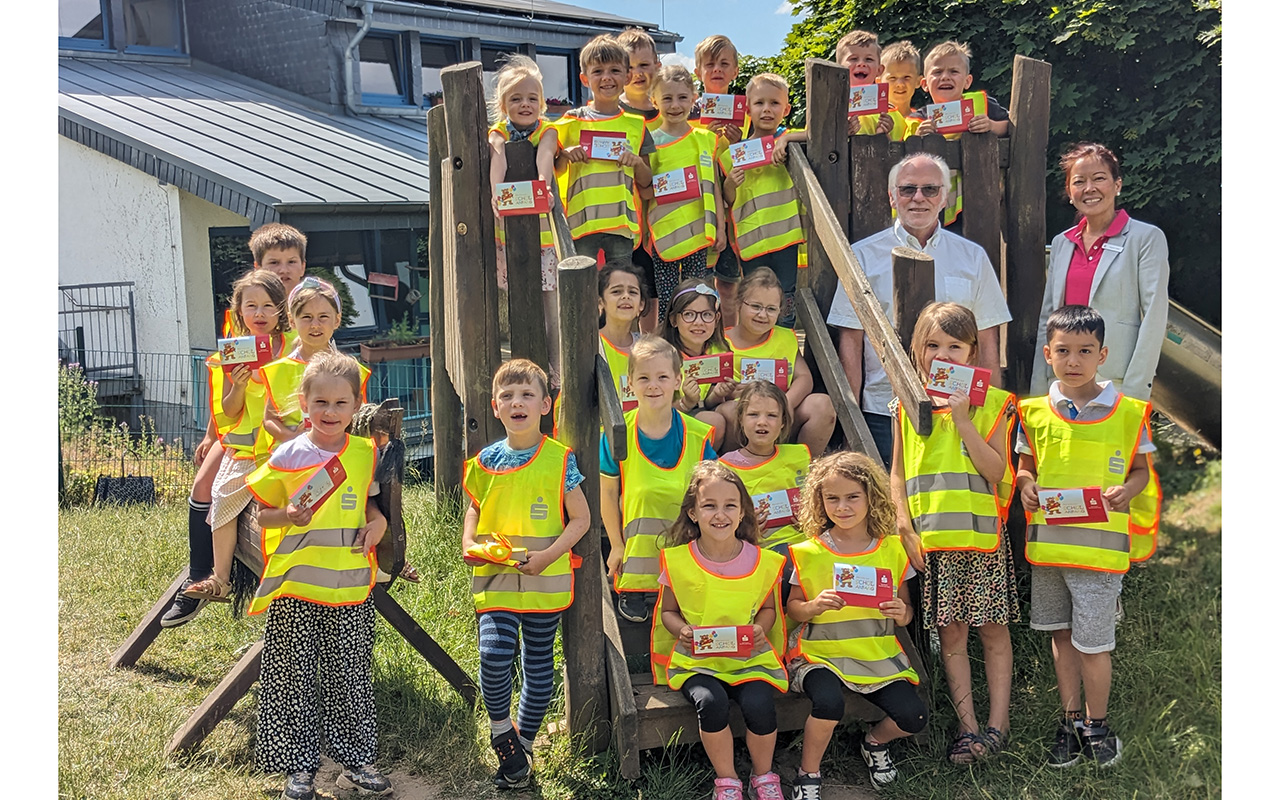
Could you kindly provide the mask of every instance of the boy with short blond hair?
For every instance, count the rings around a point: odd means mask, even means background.
[[[842,37],[836,46],[836,61],[850,70],[850,86],[874,86],[884,69],[881,63],[881,50],[876,34],[861,30],[854,30]],[[901,114],[892,111],[874,115],[869,114],[848,117],[848,135],[865,135],[888,134],[891,141],[902,141],[906,138],[907,125]]]
[[[629,77],[621,104],[624,111],[644,117],[651,130],[657,123],[658,111],[649,97],[653,81],[660,64],[655,42],[648,33],[638,27],[628,27],[616,36],[616,41],[628,52]]]
[[[909,117],[914,111],[911,102],[916,90],[920,88],[923,74],[923,68],[920,53],[910,40],[902,40],[885,46],[881,54],[881,63],[884,69],[879,80],[889,85],[889,94],[890,106],[904,117]]]

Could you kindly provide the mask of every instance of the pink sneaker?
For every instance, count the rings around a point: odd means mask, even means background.
[[[714,787],[712,800],[743,800],[743,785],[741,781],[735,778],[717,778],[714,782]]]
[[[770,772],[763,775],[752,776],[750,780],[750,787],[748,794],[749,800],[785,800],[783,793],[779,776],[774,772]]]

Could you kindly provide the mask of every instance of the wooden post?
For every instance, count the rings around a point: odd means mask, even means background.
[[[445,271],[453,270],[455,294],[444,299],[456,305],[456,329],[445,330],[446,337],[456,336],[460,363],[446,365],[462,400],[467,456],[473,456],[486,445],[502,437],[502,426],[490,411],[493,373],[503,361],[498,342],[498,327],[492,323],[498,318],[498,264],[494,241],[493,194],[489,186],[489,146],[481,133],[489,128],[479,62],[472,61],[443,68],[439,77],[444,86],[444,110],[453,173],[442,178],[453,187],[453,229],[447,232]]]
[[[892,249],[894,327],[904,350],[910,355],[910,346],[915,324],[922,310],[935,299],[934,258],[924,253],[902,245]]]
[[[960,139],[964,201],[965,209],[961,217],[964,237],[982,246],[996,271],[997,277],[1001,279],[1003,215],[998,146],[998,137],[991,133],[974,134],[964,133]]]
[[[850,211],[850,145],[847,133],[849,79],[847,68],[830,61],[810,58],[805,61],[807,107],[806,114],[809,137],[807,152],[808,161],[826,195],[829,207],[848,248]],[[809,284],[824,315],[829,312],[831,300],[837,288],[838,279],[828,255],[823,253],[813,237],[809,237]],[[807,206],[809,216],[813,217],[813,207]]]
[[[165,755],[170,756],[177,751],[186,750],[197,746],[247,692],[260,675],[263,641],[259,638],[240,658],[232,669],[173,736],[165,747]]]
[[[540,215],[511,215],[504,218],[506,235],[505,252],[508,290],[507,295],[510,323],[512,356],[530,359],[549,372],[551,365],[544,310],[542,303]],[[532,144],[526,140],[506,143],[507,181],[537,180],[536,151]]]
[[[597,352],[596,363],[596,382],[603,433],[609,437],[610,448],[615,460],[620,462],[627,457],[627,449],[625,421],[621,403],[618,397],[607,360]]]
[[[888,177],[890,169],[895,160],[891,160],[888,136],[855,136],[850,138],[850,182],[852,193],[852,215],[849,240],[856,242],[883,230],[892,224],[891,206],[888,194]]]
[[[608,693],[603,636],[601,583],[595,578],[601,561],[600,538],[602,529],[599,493],[599,455],[600,415],[597,397],[596,372],[598,343],[597,320],[597,272],[594,258],[575,256],[561,262],[558,272],[558,289],[562,299],[561,330],[562,401],[561,439],[574,450],[580,472],[588,478],[582,485],[591,513],[591,525],[573,550],[583,560],[575,586],[574,603],[564,612],[563,622],[566,710],[572,735],[583,737],[594,753],[608,748]]]
[[[160,619],[171,605],[183,583],[188,578],[188,567],[183,567],[166,590],[158,599],[129,636],[114,653],[109,662],[110,669],[132,667],[163,629],[160,624]]]
[[[610,708],[610,719],[613,730],[613,738],[619,761],[620,772],[625,779],[635,781],[640,775],[640,766],[638,740],[638,713],[630,676],[625,658],[625,650],[618,624],[618,619],[612,606],[609,582],[604,563],[600,564],[591,570],[583,569],[584,580],[596,573],[601,587],[601,610],[604,636],[605,664],[608,673]]]
[[[1012,122],[1009,163],[1006,182],[1007,206],[1010,212],[1007,237],[1006,296],[1013,320],[1008,324],[1006,387],[1016,393],[1028,391],[1036,355],[1034,351],[1040,310],[1045,286],[1044,244],[1046,240],[1046,154],[1048,139],[1051,65],[1017,54],[1014,59],[1010,117]]]
[[[437,496],[458,492],[460,488],[464,456],[461,401],[446,371],[444,245],[443,208],[445,204],[442,185],[445,172],[443,162],[447,161],[448,149],[444,106],[435,106],[427,112],[429,177],[431,192],[429,242],[429,323],[432,344],[431,357],[431,401],[434,471],[434,485]]]
[[[802,287],[796,293],[796,311],[797,319],[806,332],[816,332],[806,335],[805,344],[806,354],[816,367],[816,372],[833,403],[842,432],[849,447],[862,452],[879,461],[880,456],[856,399],[856,394],[851,388],[835,347],[827,334],[828,329],[810,287]]]

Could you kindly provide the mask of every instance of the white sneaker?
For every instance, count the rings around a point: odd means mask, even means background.
[[[893,782],[897,776],[897,772],[890,755],[888,744],[870,744],[864,738],[861,743],[861,754],[870,771],[870,775],[873,785],[878,787],[887,785]]]

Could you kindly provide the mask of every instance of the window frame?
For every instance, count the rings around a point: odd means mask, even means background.
[[[365,91],[361,80],[360,104],[367,106],[412,106],[417,104],[412,101],[410,96],[413,91],[410,72],[411,56],[408,45],[408,37],[404,32],[387,30],[370,29],[362,39],[360,44],[369,39],[380,40],[390,40],[394,45],[393,51],[399,63],[392,65],[393,71],[404,90],[399,95]],[[358,46],[356,72],[363,60],[358,57]]]
[[[449,66],[463,63],[463,40],[444,37],[430,36],[419,34],[420,77],[420,95],[419,102],[423,108],[431,108],[425,89],[425,81],[421,73],[426,69],[435,67],[428,67],[422,57],[422,48],[427,45],[444,46],[453,46],[454,60]]]
[[[99,40],[59,36],[58,41],[59,49],[101,52],[112,52],[117,49],[113,46],[112,0],[98,0],[103,26],[103,38]]]
[[[535,56],[547,56],[566,57],[568,66],[568,108],[576,108],[584,105],[582,93],[583,87],[580,80],[576,79],[580,72],[578,65],[578,51],[572,50],[547,47],[538,47]],[[546,90],[544,85],[544,100]]]
[[[173,28],[172,33],[177,43],[177,47],[165,47],[149,45],[129,45],[128,40],[131,32],[128,22],[129,18],[128,9],[136,0],[103,0],[103,2],[120,2],[124,24],[121,40],[121,52],[133,54],[181,56],[188,56],[183,13],[183,3],[178,0],[169,0],[169,5],[173,12]]]

